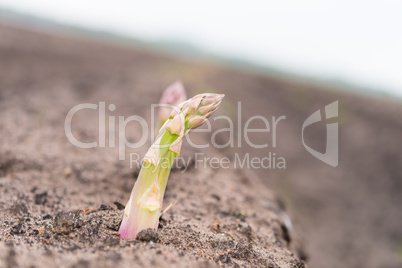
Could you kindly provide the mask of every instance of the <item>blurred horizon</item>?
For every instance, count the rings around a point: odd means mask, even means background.
[[[343,0],[322,2],[311,0],[301,3],[292,0],[288,0],[283,3],[252,1],[248,5],[224,1],[213,4],[208,1],[204,4],[190,3],[178,0],[167,3],[157,3],[153,1],[146,3],[132,3],[124,0],[114,1],[100,0],[95,4],[87,0],[56,3],[48,0],[0,0],[0,18],[8,12],[15,15],[27,16],[65,26],[132,39],[139,42],[158,44],[158,48],[163,47],[168,50],[191,56],[219,57],[227,62],[280,74],[288,75],[356,90],[365,93],[375,93],[402,98],[402,77],[400,73],[402,66],[402,54],[399,49],[402,45],[402,37],[396,31],[398,23],[402,24],[402,17],[398,18],[398,10],[402,10],[402,4],[395,1],[357,1],[350,3]]]

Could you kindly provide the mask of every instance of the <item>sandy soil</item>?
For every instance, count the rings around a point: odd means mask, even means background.
[[[117,231],[122,217],[122,207],[126,202],[139,171],[137,167],[130,168],[129,161],[118,161],[117,148],[80,149],[69,143],[64,132],[64,118],[71,108],[80,103],[105,101],[116,105],[115,115],[127,116],[136,114],[149,118],[150,104],[156,103],[167,81],[172,82],[172,73],[162,71],[184,64],[177,61],[135,50],[68,38],[60,38],[1,26],[0,31],[0,99],[1,123],[0,172],[1,210],[0,267],[131,267],[139,265],[145,267],[211,267],[215,266],[236,267],[305,267],[303,249],[292,229],[287,229],[279,202],[267,187],[261,187],[263,181],[248,170],[230,169],[195,168],[195,162],[190,162],[185,172],[179,167],[172,171],[165,198],[165,206],[176,200],[176,205],[162,216],[158,232],[145,232],[136,240],[119,240]],[[77,114],[73,121],[73,133],[79,139],[87,141],[98,138],[98,112]],[[141,128],[135,125],[127,128],[127,138],[134,141],[140,134]],[[183,150],[185,157],[194,159],[194,154],[203,150],[194,150],[187,144]],[[204,152],[206,156],[224,156],[224,152],[212,148]],[[194,140],[207,141],[209,135],[195,135]],[[129,151],[143,155],[146,149],[145,145],[141,149]]]
[[[137,264],[167,266],[211,266],[215,265],[259,267],[303,267],[307,255],[309,267],[400,267],[402,263],[402,211],[400,207],[402,200],[402,153],[402,107],[400,102],[352,94],[304,82],[232,69],[210,62],[191,62],[121,45],[105,44],[78,38],[53,36],[0,27],[0,171],[1,211],[0,264],[7,266],[48,266],[56,262],[59,266],[104,266]],[[238,127],[238,100],[242,107],[240,126],[252,116],[261,115],[268,118],[286,116],[286,120],[279,123],[276,148],[272,146],[272,134],[262,133],[252,134],[254,144],[269,143],[269,148],[255,149],[243,142],[241,147],[195,150],[188,146],[182,150],[187,159],[202,151],[207,156],[226,156],[234,160],[235,154],[265,157],[271,152],[286,159],[286,169],[228,169],[194,168],[194,162],[184,174],[179,169],[171,174],[166,195],[165,206],[176,199],[176,205],[164,215],[158,235],[146,234],[142,241],[118,240],[116,231],[122,214],[115,202],[125,204],[139,170],[130,168],[128,161],[118,161],[116,148],[79,149],[67,141],[64,131],[64,120],[69,109],[80,103],[105,101],[116,105],[116,111],[110,114],[128,116],[135,114],[150,118],[150,104],[157,102],[162,89],[177,79],[182,79],[191,95],[207,91],[225,92],[226,98],[216,116],[227,115],[235,120],[234,129]],[[338,99],[340,107],[339,126],[339,167],[333,168],[312,157],[301,144],[301,128],[304,121],[311,113]],[[74,117],[74,134],[83,141],[97,140],[98,121],[96,111]],[[306,143],[318,150],[324,151],[326,132],[324,121],[306,131]],[[139,138],[139,127],[129,126],[126,135],[132,142]],[[192,133],[193,141],[210,141],[209,133]],[[296,230],[286,229],[283,210],[291,217]],[[213,129],[228,126],[221,120],[211,120]],[[229,133],[220,133],[216,140],[226,143]],[[146,148],[141,148],[133,152],[144,154]],[[80,209],[93,209],[84,215]]]

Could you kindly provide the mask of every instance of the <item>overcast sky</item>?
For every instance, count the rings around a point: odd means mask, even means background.
[[[338,78],[355,84],[383,90],[402,96],[402,0],[263,0],[249,0],[245,1],[213,0],[194,1],[184,0],[157,1],[151,0],[144,1],[124,0],[70,0],[66,1],[44,0],[0,0],[0,6],[40,16],[61,22],[92,28],[109,30],[122,34],[150,40],[171,39],[190,42],[205,50],[228,56],[234,56],[299,74],[324,78]]]

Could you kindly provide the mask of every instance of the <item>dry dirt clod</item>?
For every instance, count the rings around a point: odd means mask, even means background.
[[[11,231],[10,233],[14,235],[24,234],[25,232],[24,227],[22,223],[20,223],[12,227]]]
[[[247,227],[241,229],[240,232],[245,235],[249,242],[253,240],[253,232],[251,226],[248,225]]]
[[[159,233],[153,229],[149,228],[150,229],[141,230],[143,231],[139,232],[136,238],[136,239],[144,242],[148,242],[152,241],[155,242],[159,242],[160,240]]]
[[[17,203],[13,204],[10,208],[9,211],[15,214],[23,215],[28,213],[28,209],[26,205],[23,203]]]
[[[121,203],[119,201],[115,201],[114,204],[115,206],[116,204],[117,209],[120,210],[124,210],[125,208],[125,206]]]
[[[110,206],[103,204],[101,204],[99,210],[112,210],[114,209]]]
[[[54,222],[54,231],[58,234],[68,234],[73,231],[74,228],[83,226],[82,225],[82,219],[79,218],[79,214],[78,216],[77,213],[69,212],[61,212],[56,215]]]
[[[47,201],[48,193],[46,191],[45,192],[38,194],[35,195],[35,204],[38,205],[44,205],[48,200]]]
[[[113,218],[115,219],[111,219],[106,223],[106,227],[111,230],[116,231],[118,231],[121,223],[121,219],[119,218]]]
[[[54,227],[54,231],[59,234],[68,234],[73,231],[74,225],[73,218],[70,214],[72,213],[59,213],[55,218]]]
[[[215,219],[214,223],[212,224],[211,229],[217,232],[217,233],[221,233],[222,232],[220,224],[220,220],[219,219]]]

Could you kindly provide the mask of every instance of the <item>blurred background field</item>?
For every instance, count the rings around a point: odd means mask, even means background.
[[[308,0],[302,2],[294,0],[276,1],[255,1],[234,3],[228,0],[216,2],[210,0],[199,3],[189,3],[183,0],[176,0],[164,3],[157,1],[150,1],[139,3],[123,0],[116,1],[100,0],[95,3],[89,0],[63,2],[59,3],[48,0],[1,0],[0,5],[2,16],[12,16],[16,12],[34,18],[45,19],[71,27],[90,30],[113,38],[117,35],[155,45],[161,48],[176,51],[180,54],[205,56],[212,55],[249,64],[296,75],[338,84],[347,84],[365,90],[369,89],[386,94],[402,96],[402,79],[399,74],[402,67],[400,51],[402,44],[402,37],[398,34],[398,25],[402,24],[400,14],[402,5],[399,1],[389,0],[382,1]],[[36,24],[30,20],[31,26]]]

